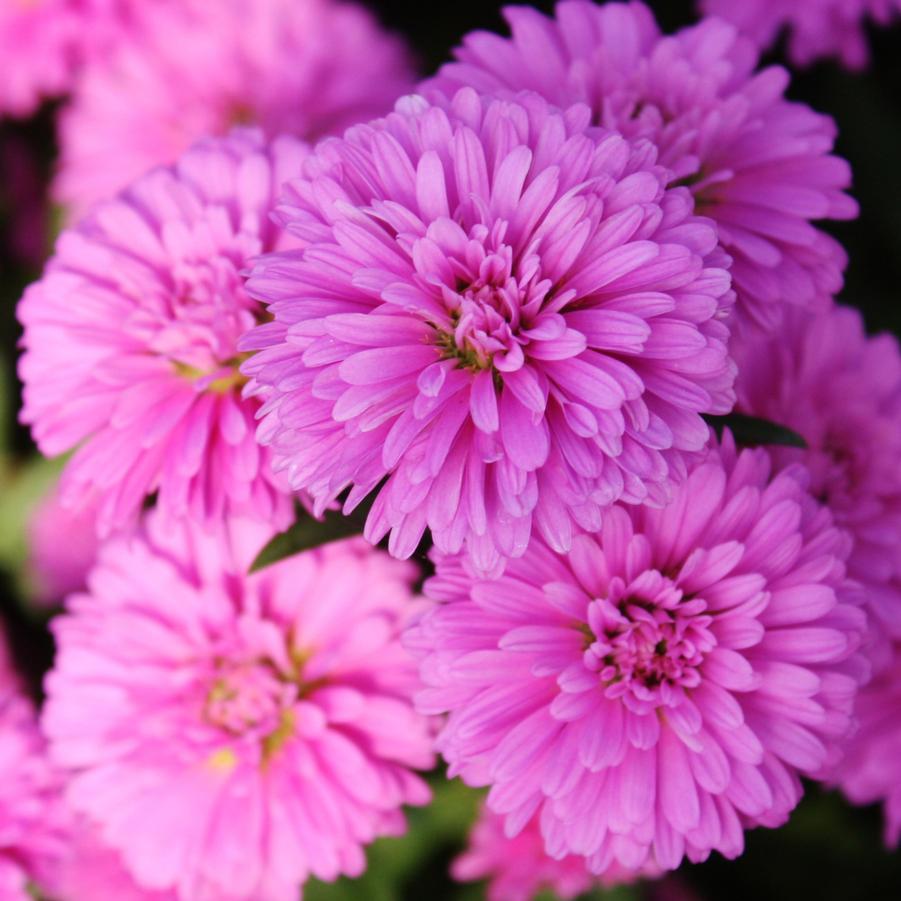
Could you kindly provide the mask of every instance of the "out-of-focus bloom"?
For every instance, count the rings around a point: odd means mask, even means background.
[[[29,882],[47,884],[65,847],[65,817],[59,795],[59,781],[48,761],[33,706],[22,694],[19,681],[7,659],[8,655],[4,636],[0,635],[0,654],[4,663],[0,669],[0,897],[5,901],[30,901]]]
[[[3,74],[0,80],[0,115],[27,116],[35,110],[42,99],[62,93],[69,87],[75,61],[73,39],[77,32],[78,20],[70,0],[5,0],[0,6],[0,57],[3,61]]]
[[[98,544],[96,532],[96,507],[90,504],[76,509],[66,508],[60,501],[58,486],[54,486],[32,511],[27,524],[27,535],[29,550],[29,570],[34,586],[34,601],[45,606],[60,603],[67,595],[85,588],[87,574],[96,559]]]
[[[897,846],[901,837],[901,646],[895,645],[892,662],[868,685],[861,690],[855,708],[855,715],[859,725],[847,744],[841,764],[834,774],[834,779],[852,802],[859,804],[884,802],[885,826],[885,839],[888,846]]]
[[[777,326],[783,305],[823,306],[841,286],[846,255],[838,243],[811,225],[811,220],[852,218],[857,205],[842,192],[851,182],[847,162],[831,155],[836,129],[832,120],[784,97],[789,75],[778,66],[755,72],[759,57],[752,43],[723,21],[709,20],[671,36],[662,36],[650,11],[642,3],[559,2],[554,20],[531,8],[508,8],[505,13],[513,31],[510,39],[483,32],[470,34],[455,54],[458,60],[443,67],[425,89],[449,94],[463,84],[503,96],[524,89],[535,90],[562,107],[578,101],[590,104],[595,122],[631,137],[649,137],[660,148],[660,162],[671,169],[676,182],[690,186],[699,212],[716,220],[723,246],[733,258],[732,274],[738,300],[735,311],[768,330]]]
[[[775,462],[780,468],[800,461],[810,473],[810,491],[829,507],[837,523],[849,531],[855,541],[848,563],[849,574],[866,587],[865,599],[872,616],[870,655],[877,668],[889,661],[889,639],[901,640],[901,381],[901,356],[896,338],[887,334],[868,338],[859,312],[835,306],[830,312],[813,317],[796,310],[787,316],[781,333],[769,340],[734,342],[739,368],[739,406],[742,411],[788,426],[806,439],[807,449],[781,447],[771,450]]]
[[[532,901],[540,891],[547,889],[564,901],[575,898],[597,885],[609,886],[633,881],[643,874],[623,868],[615,863],[600,877],[592,875],[587,868],[585,858],[577,855],[567,855],[557,861],[546,853],[537,818],[532,818],[517,835],[511,838],[504,833],[503,817],[484,807],[470,835],[469,847],[453,864],[452,875],[460,881],[488,880],[487,901]]]
[[[238,337],[257,321],[263,309],[246,293],[241,273],[250,258],[285,243],[269,217],[279,185],[307,152],[305,145],[286,137],[267,145],[258,131],[238,131],[226,138],[199,142],[172,167],[154,170],[73,229],[64,232],[42,279],[28,289],[18,309],[25,331],[20,373],[25,384],[23,414],[42,452],[51,456],[79,446],[63,473],[60,493],[65,506],[98,503],[97,523],[102,533],[132,522],[148,496],[158,491],[158,504],[172,514],[211,520],[236,509],[269,520],[290,512],[290,506],[253,435],[257,401],[241,399],[243,379],[238,372]]]
[[[366,535],[375,542],[390,530],[391,553],[410,555],[428,526],[439,549],[453,553],[464,546],[485,572],[524,552],[534,525],[552,546],[567,549],[574,524],[595,531],[612,501],[661,504],[685,471],[686,456],[703,449],[709,434],[700,414],[730,409],[734,374],[723,321],[733,297],[711,222],[693,216],[690,193],[684,188],[667,190],[650,142],[631,143],[616,134],[590,129],[587,105],[559,112],[531,93],[514,102],[486,100],[465,88],[444,109],[415,96],[402,101],[393,115],[322,142],[287,189],[281,217],[301,248],[262,258],[247,285],[275,317],[241,342],[244,350],[261,350],[241,367],[265,402],[259,436],[295,488],[309,490],[320,508],[353,484],[345,509],[350,509],[387,477],[368,519]]]
[[[398,637],[413,603],[410,588],[416,569],[370,548],[361,538],[297,555],[248,577],[248,565],[272,531],[255,520],[233,520],[207,533],[192,523],[172,524],[153,514],[139,536],[113,538],[104,545],[85,594],[70,597],[68,614],[52,622],[59,649],[55,668],[48,677],[43,722],[54,761],[70,773],[67,798],[75,810],[97,824],[99,840],[117,850],[140,887],[175,891],[183,901],[296,899],[299,885],[310,875],[327,880],[365,869],[364,844],[405,829],[401,805],[426,803],[429,790],[411,770],[432,765],[427,722],[414,713],[410,697],[417,683],[415,668]]]
[[[186,3],[159,3],[144,11],[139,26],[125,32],[118,46],[86,68],[60,121],[61,166],[55,189],[56,197],[79,214],[95,201],[106,199],[154,166],[171,163],[196,140],[204,136],[225,134],[235,124],[258,124],[270,137],[284,133],[310,140],[382,113],[412,84],[412,74],[401,42],[380,32],[370,14],[359,6],[326,0],[190,0]]]
[[[800,774],[817,774],[834,759],[836,742],[845,736],[857,688],[867,671],[857,648],[866,625],[853,584],[845,580],[844,563],[851,541],[806,491],[801,467],[772,475],[765,450],[747,450],[736,456],[728,438],[681,486],[673,503],[664,509],[615,507],[607,513],[601,534],[577,536],[567,556],[555,555],[539,539],[494,582],[472,577],[463,558],[437,557],[437,573],[426,590],[439,604],[408,633],[408,646],[422,657],[424,688],[417,701],[422,712],[450,714],[437,744],[455,774],[474,785],[492,785],[486,804],[504,817],[511,835],[538,815],[549,855],[584,854],[593,873],[605,873],[610,866],[676,868],[684,856],[701,861],[714,849],[731,858],[742,852],[744,827],[782,824],[801,796]]]
[[[867,64],[869,54],[864,25],[868,18],[881,25],[889,25],[901,12],[901,2],[897,0],[793,0],[787,3],[776,0],[699,0],[698,6],[706,14],[720,16],[731,22],[764,49],[771,47],[783,32],[788,31],[788,50],[791,61],[797,66],[805,66],[820,58],[836,56],[848,67],[856,70]]]

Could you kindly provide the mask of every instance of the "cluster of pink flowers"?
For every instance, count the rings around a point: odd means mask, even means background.
[[[0,40],[48,61],[37,73],[23,63],[0,92],[0,110],[23,115],[43,96],[64,95],[56,192],[71,222],[21,303],[23,420],[45,456],[72,455],[28,526],[37,602],[66,605],[50,622],[57,652],[38,714],[5,659],[0,668],[0,769],[18,774],[0,788],[0,895],[21,899],[30,880],[61,901],[290,901],[307,880],[361,875],[368,843],[405,832],[404,806],[430,802],[422,772],[441,754],[449,776],[488,790],[468,848],[452,867],[457,879],[488,879],[490,901],[528,901],[546,887],[569,899],[590,888],[660,876],[688,861],[742,854],[746,829],[781,826],[802,798],[804,778],[840,787],[854,803],[886,802],[888,842],[901,834],[901,350],[890,336],[867,337],[859,314],[836,305],[847,255],[819,223],[855,217],[849,164],[834,154],[835,123],[787,96],[788,71],[759,65],[760,49],[788,22],[795,61],[833,52],[861,63],[860,17],[889,18],[887,2],[741,3],[739,27],[716,15],[667,36],[644,4],[562,0],[550,17],[526,7],[506,10],[511,36],[471,33],[436,75],[415,86],[406,49],[360,8],[326,0],[45,0],[0,14]],[[795,446],[744,446],[747,422],[794,433]],[[366,510],[362,536],[332,542],[331,522]],[[260,557],[298,538],[306,549],[259,568]],[[419,595],[417,551],[430,547],[434,572]]]

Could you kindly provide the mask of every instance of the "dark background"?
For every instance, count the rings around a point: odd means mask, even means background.
[[[838,152],[851,161],[855,174],[853,193],[862,206],[858,221],[825,225],[846,247],[851,260],[841,301],[862,308],[871,331],[890,330],[901,335],[901,49],[901,23],[891,30],[871,30],[872,62],[867,72],[850,74],[831,61],[795,74],[789,95],[833,116],[839,125]],[[680,886],[699,899],[823,899],[827,901],[901,899],[901,854],[883,849],[881,815],[877,808],[853,809],[835,794],[811,788],[786,827],[776,831],[760,829],[748,833],[746,855],[732,863],[715,856],[702,866],[683,866]],[[442,802],[429,813],[414,812],[409,838],[375,845],[370,872],[361,882],[308,888],[307,901],[408,901],[446,901],[481,897],[481,891],[452,886],[446,875],[447,862],[457,852],[471,804],[455,786],[441,786]],[[504,31],[499,4],[490,0],[406,3],[401,0],[365,0],[387,26],[404,35],[418,54],[422,74],[431,74],[465,33],[476,28]],[[39,274],[11,250],[9,210],[28,189],[5,158],[0,161],[0,400],[11,395],[18,333],[13,310],[24,285]],[[21,665],[38,693],[42,673],[49,664],[53,648],[41,621],[19,606],[16,586],[0,558],[0,605]],[[17,141],[50,172],[54,151],[51,109],[45,109],[35,121],[0,124],[0,147]],[[26,432],[15,424],[15,410],[0,405],[0,450],[6,472],[25,465],[33,451]],[[694,20],[691,2],[650,2],[668,32]],[[617,899],[658,896],[647,887],[615,892]],[[766,61],[777,62],[783,58],[778,48]],[[540,1],[531,5],[549,11],[553,4]]]

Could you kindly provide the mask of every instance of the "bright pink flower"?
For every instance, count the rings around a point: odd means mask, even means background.
[[[895,645],[892,663],[860,692],[855,708],[855,716],[860,726],[847,743],[841,764],[834,774],[834,779],[852,802],[859,804],[884,802],[885,822],[885,840],[888,846],[897,846],[901,837],[901,645]]]
[[[270,136],[287,133],[309,140],[385,112],[413,81],[401,42],[380,32],[371,15],[359,6],[324,0],[191,0],[181,3],[160,3],[145,10],[138,28],[129,29],[117,47],[86,68],[60,121],[61,167],[55,190],[58,199],[80,213],[97,200],[106,199],[154,166],[172,162],[198,138],[226,133],[234,124],[258,124]]]
[[[568,556],[557,555],[538,539],[496,582],[474,577],[462,557],[437,556],[437,576],[428,582],[427,593],[440,603],[408,633],[408,646],[423,657],[421,673],[427,687],[417,699],[422,712],[450,714],[436,744],[456,774],[472,785],[492,785],[487,801],[513,834],[537,814],[550,856],[585,855],[592,872],[605,873],[610,866],[676,868],[684,856],[701,861],[714,849],[731,858],[742,852],[744,827],[782,824],[801,796],[800,774],[817,774],[834,758],[836,742],[846,734],[857,687],[867,671],[857,650],[866,622],[843,568],[850,541],[806,492],[800,467],[772,476],[766,451],[749,449],[736,456],[730,441],[693,470],[668,508],[615,507],[606,515],[600,535],[578,535]]]
[[[453,863],[452,876],[461,881],[488,879],[487,901],[532,901],[543,889],[551,890],[556,897],[568,901],[588,891],[594,886],[610,886],[635,880],[642,874],[623,868],[615,863],[600,877],[592,875],[587,868],[585,858],[577,855],[568,855],[558,860],[547,855],[537,818],[532,818],[517,835],[511,838],[506,836],[502,817],[485,807],[470,835],[469,848]]]
[[[734,343],[739,366],[739,409],[792,428],[806,440],[808,449],[774,448],[771,453],[778,468],[799,462],[809,470],[811,491],[828,505],[837,523],[849,532],[855,541],[848,563],[849,574],[866,587],[866,603],[873,616],[870,655],[877,668],[889,660],[888,639],[901,640],[901,395],[901,356],[896,338],[886,334],[868,339],[860,313],[851,309],[837,307],[816,317],[792,310],[778,337]]]
[[[28,569],[34,585],[34,601],[45,607],[59,603],[69,594],[84,589],[88,572],[96,559],[98,544],[96,532],[96,505],[91,504],[77,509],[67,508],[61,503],[58,485],[52,488],[31,513],[26,527],[29,550]]]
[[[837,56],[848,68],[857,69],[867,64],[869,53],[864,25],[867,18],[886,26],[901,13],[901,0],[793,0],[786,2],[774,0],[699,0],[698,4],[703,13],[720,16],[732,23],[764,49],[770,48],[784,31],[789,33],[788,52],[794,65],[805,66],[822,57]]]
[[[466,88],[444,109],[417,97],[403,100],[393,115],[322,142],[287,189],[281,216],[301,248],[261,259],[248,285],[253,295],[268,302],[274,322],[261,326],[241,346],[261,351],[242,367],[266,402],[258,435],[297,489],[309,489],[320,508],[351,484],[349,509],[389,476],[368,519],[366,536],[375,542],[390,530],[391,553],[410,555],[428,526],[439,549],[453,553],[464,545],[485,572],[524,552],[533,524],[555,548],[567,549],[574,524],[597,530],[603,510],[615,501],[662,504],[685,470],[686,456],[703,449],[709,434],[700,414],[730,409],[734,371],[726,350],[728,332],[723,321],[732,298],[711,222],[694,217],[687,189],[667,190],[651,144],[588,128],[589,109],[581,104],[559,113],[533,93],[513,102],[488,101]]]
[[[5,0],[0,5],[0,57],[3,61],[3,73],[0,79],[0,115],[23,117],[33,113],[42,99],[60,94],[68,89],[73,73],[75,58],[73,41],[79,21],[72,8],[71,0]]]
[[[848,164],[830,154],[836,131],[833,121],[783,97],[790,76],[778,66],[755,72],[758,60],[754,46],[723,21],[709,20],[668,37],[661,34],[650,11],[642,4],[575,2],[559,2],[554,20],[531,8],[510,7],[505,12],[513,33],[510,39],[482,32],[471,33],[456,52],[457,62],[445,65],[425,89],[449,93],[463,85],[505,95],[524,89],[535,90],[560,107],[583,101],[592,107],[594,121],[631,137],[649,137],[659,148],[661,163],[671,169],[676,183],[690,185],[700,213],[716,220],[723,248],[733,257],[732,273],[741,315],[766,328],[775,328],[783,305],[822,306],[841,286],[846,254],[834,240],[811,225],[811,220],[852,218],[857,205],[842,192],[851,182]]]
[[[253,436],[256,401],[241,399],[242,378],[238,372],[237,339],[257,321],[263,309],[246,293],[241,272],[250,258],[285,245],[269,217],[274,195],[287,173],[294,171],[307,151],[301,143],[284,137],[267,146],[259,133],[245,131],[195,145],[174,167],[152,171],[115,200],[99,206],[87,220],[64,233],[42,279],[28,289],[18,311],[25,330],[20,373],[25,384],[23,416],[43,453],[52,456],[79,446],[62,477],[62,500],[68,506],[98,501],[98,527],[103,532],[132,522],[147,497],[157,491],[160,505],[169,513],[213,520],[228,511],[248,512],[267,520],[290,511],[290,505]]]
[[[364,844],[405,830],[401,805],[426,803],[429,790],[411,770],[432,765],[427,722],[414,713],[410,697],[417,683],[414,665],[399,643],[399,632],[413,607],[410,585],[417,572],[355,539],[298,555],[248,577],[246,569],[272,530],[252,520],[233,520],[207,533],[192,523],[172,524],[153,514],[140,535],[107,541],[89,580],[89,593],[70,597],[68,614],[52,622],[58,648],[56,667],[48,677],[43,723],[55,762],[70,772],[67,797],[75,810],[98,825],[100,841],[116,849],[141,888],[175,891],[182,901],[293,901],[307,876],[328,880],[365,869]]]

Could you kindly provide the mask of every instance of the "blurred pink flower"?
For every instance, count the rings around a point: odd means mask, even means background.
[[[68,594],[84,589],[88,572],[95,561],[98,547],[96,531],[96,504],[89,504],[76,509],[69,509],[61,503],[58,484],[48,492],[31,513],[27,525],[29,552],[28,568],[35,585],[34,600],[41,605],[48,606],[60,603]]]
[[[810,491],[829,507],[835,519],[855,540],[848,564],[849,574],[866,588],[865,599],[872,616],[870,655],[877,668],[889,661],[889,639],[901,641],[901,402],[901,356],[896,338],[887,334],[868,338],[861,315],[854,309],[836,307],[816,317],[792,310],[779,335],[769,340],[747,340],[733,343],[739,366],[739,406],[742,411],[785,425],[802,435],[809,448],[773,447],[772,456],[778,468],[802,462],[810,474]]]
[[[843,563],[851,541],[805,490],[800,467],[772,475],[765,450],[748,450],[736,455],[729,440],[695,468],[666,509],[613,507],[598,536],[578,535],[566,557],[556,554],[537,538],[497,582],[475,578],[462,557],[437,556],[437,575],[427,583],[427,594],[440,603],[407,632],[407,645],[422,658],[421,675],[427,686],[416,699],[423,713],[450,713],[436,744],[455,774],[471,785],[492,785],[487,801],[513,835],[537,815],[550,856],[584,855],[592,872],[605,873],[613,865],[675,869],[685,856],[699,862],[715,849],[730,859],[743,851],[743,828],[782,825],[802,794],[799,774],[818,775],[835,757],[837,743],[846,735],[857,687],[868,673],[858,648],[866,623],[853,585],[845,580]]]
[[[417,571],[355,539],[298,555],[248,577],[250,560],[273,533],[256,521],[232,519],[208,532],[188,521],[174,525],[152,513],[139,536],[113,538],[104,545],[85,594],[70,597],[68,614],[52,621],[59,655],[48,679],[43,721],[54,761],[70,774],[67,796],[74,810],[98,825],[99,840],[117,850],[140,887],[175,892],[182,901],[293,901],[308,875],[330,881],[340,874],[359,875],[365,868],[364,846],[379,836],[404,832],[402,805],[427,803],[429,791],[411,769],[432,766],[431,737],[426,720],[414,714],[410,697],[417,684],[415,666],[399,643],[399,632],[415,606],[410,588]]]
[[[703,14],[720,16],[732,23],[751,38],[763,49],[769,49],[784,32],[788,32],[788,50],[791,61],[797,66],[805,66],[820,58],[831,56],[838,57],[845,66],[856,70],[866,65],[869,55],[865,26],[867,18],[881,25],[888,25],[901,14],[901,0],[756,0],[697,0]]]
[[[558,860],[546,855],[537,817],[533,819],[513,838],[505,836],[502,817],[485,807],[470,835],[469,847],[453,864],[452,875],[460,881],[488,880],[487,901],[531,901],[544,889],[550,890],[563,901],[569,901],[597,886],[607,887],[637,879],[641,875],[655,875],[633,872],[614,863],[601,877],[593,876],[587,868],[585,858],[577,855],[568,855]]]
[[[659,147],[660,163],[671,169],[674,182],[690,186],[699,212],[716,220],[722,245],[733,258],[732,274],[737,296],[736,313],[768,330],[777,327],[783,305],[823,306],[841,286],[846,255],[837,242],[811,225],[811,220],[853,218],[857,205],[842,192],[850,183],[849,165],[831,154],[836,129],[832,120],[784,97],[789,75],[778,66],[756,71],[759,57],[752,43],[722,21],[710,20],[667,37],[661,34],[649,9],[641,3],[595,3],[575,0],[557,4],[555,20],[525,6],[506,9],[512,38],[477,31],[467,36],[455,56],[425,87],[426,93],[451,93],[462,85],[507,96],[523,89],[535,90],[562,107],[581,101],[591,105],[594,122],[632,137],[648,137]]]
[[[24,384],[22,420],[30,425],[41,452],[51,456],[79,447],[62,474],[61,499],[66,506],[98,503],[97,524],[101,533],[133,522],[146,498],[158,491],[158,504],[171,515],[214,520],[230,510],[282,522],[292,506],[254,437],[255,400],[242,400],[237,340],[264,312],[246,293],[241,272],[251,257],[286,245],[269,216],[279,184],[307,152],[305,145],[286,137],[267,145],[258,131],[239,131],[226,138],[199,142],[172,167],[151,171],[115,200],[101,205],[80,225],[63,233],[43,278],[28,289],[19,307],[25,351],[19,369]]]
[[[127,29],[114,48],[87,66],[60,121],[61,165],[55,188],[57,198],[80,214],[96,201],[106,199],[156,165],[171,163],[199,137],[224,134],[235,124],[258,124],[270,137],[284,133],[310,140],[382,113],[412,85],[412,73],[401,41],[382,33],[369,13],[358,5],[325,0],[189,0],[183,3],[157,3],[142,11],[140,26]]]
[[[531,93],[514,102],[490,101],[465,88],[444,109],[417,97],[403,99],[394,114],[321,143],[286,191],[281,217],[300,248],[261,258],[247,287],[268,305],[274,321],[258,327],[240,345],[259,352],[241,367],[265,402],[258,435],[295,488],[309,490],[320,509],[350,485],[349,510],[387,477],[368,519],[366,535],[374,543],[390,531],[389,550],[401,558],[411,554],[428,526],[439,549],[452,553],[464,546],[486,573],[525,551],[533,525],[555,548],[567,549],[574,526],[597,530],[604,509],[615,501],[661,504],[709,436],[701,412],[728,412],[734,400],[725,319],[733,297],[710,220],[695,218],[687,189],[668,189],[650,142],[632,144],[615,134],[588,128],[589,109],[579,104],[562,113]]]

